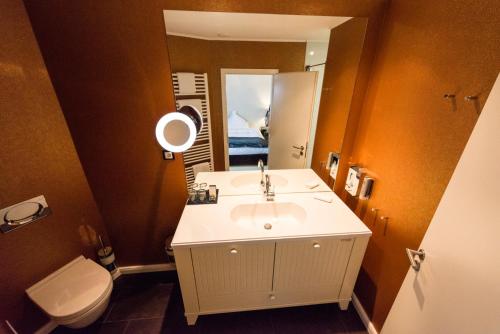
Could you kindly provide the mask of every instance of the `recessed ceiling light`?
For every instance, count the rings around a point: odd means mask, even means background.
[[[310,51],[309,54],[311,56],[312,56],[316,53],[314,51]]]

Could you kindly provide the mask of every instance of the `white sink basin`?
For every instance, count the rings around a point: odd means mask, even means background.
[[[353,212],[331,191],[332,203],[324,202],[314,198],[319,195],[324,196],[324,192],[319,193],[307,193],[277,194],[273,202],[267,202],[263,195],[219,196],[218,204],[202,205],[186,205],[176,231],[172,244],[176,247],[197,244],[233,242],[239,240],[281,240],[286,238],[337,236],[368,235],[372,233]],[[271,224],[270,230],[265,228],[265,224]],[[288,179],[291,184],[293,179]]]
[[[232,178],[230,182],[231,185],[236,188],[252,186],[254,187],[260,185],[262,177],[261,173],[255,173],[238,175]],[[270,174],[270,181],[272,185],[280,187],[284,187],[288,185],[288,180],[283,177],[279,175],[274,174]],[[268,174],[270,173],[266,173],[264,174]]]
[[[306,222],[307,213],[301,206],[295,203],[287,202],[281,202],[277,203],[273,202],[265,202],[267,203],[242,204],[235,206],[231,211],[231,221],[236,223],[241,227],[249,229],[261,228],[269,230],[278,225],[282,227],[286,225],[291,227],[294,225],[302,224]]]

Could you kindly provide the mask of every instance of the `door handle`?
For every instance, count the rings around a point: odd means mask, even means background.
[[[303,146],[299,146],[301,147],[294,145],[291,147],[298,150],[300,150],[300,154],[301,156],[305,153],[304,152],[305,147]]]
[[[418,251],[407,248],[406,247],[406,252],[412,267],[415,271],[419,271],[421,262],[425,259],[425,252],[423,249],[419,249]]]

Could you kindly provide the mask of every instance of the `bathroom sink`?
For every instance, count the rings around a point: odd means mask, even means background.
[[[335,236],[370,235],[371,231],[363,223],[334,193],[330,192],[333,201],[327,202],[316,199],[318,196],[325,197],[325,192],[309,193],[276,194],[274,201],[267,201],[263,195],[219,196],[217,204],[205,205],[186,205],[176,231],[172,245],[178,247],[197,244],[232,242],[236,240],[279,240],[309,236]],[[289,179],[289,184],[293,182],[293,179]]]
[[[269,202],[267,203],[241,204],[234,207],[231,211],[231,221],[237,223],[240,227],[252,229],[261,228],[269,230],[278,225],[282,225],[291,226],[305,223],[307,215],[305,209],[301,206],[295,203],[289,202]]]
[[[259,186],[261,181],[262,176],[260,172],[250,173],[246,174],[238,175],[232,178],[230,182],[232,186],[238,188],[242,187],[255,186]],[[288,182],[287,179],[279,175],[268,173],[264,173],[270,175],[271,184],[277,187],[282,187],[287,186]]]

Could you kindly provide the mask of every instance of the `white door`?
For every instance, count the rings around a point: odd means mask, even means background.
[[[271,114],[269,124],[269,148],[268,163],[269,169],[291,169],[304,168],[306,160],[306,150],[310,127],[311,114],[313,109],[317,76],[317,72],[294,72],[292,73],[282,73],[273,75],[273,85],[271,107]]]
[[[418,272],[410,268],[382,330],[382,334],[423,334],[500,333],[500,178],[498,174],[500,170],[500,79],[498,78],[486,103],[423,240],[420,247],[425,251],[425,257]]]

